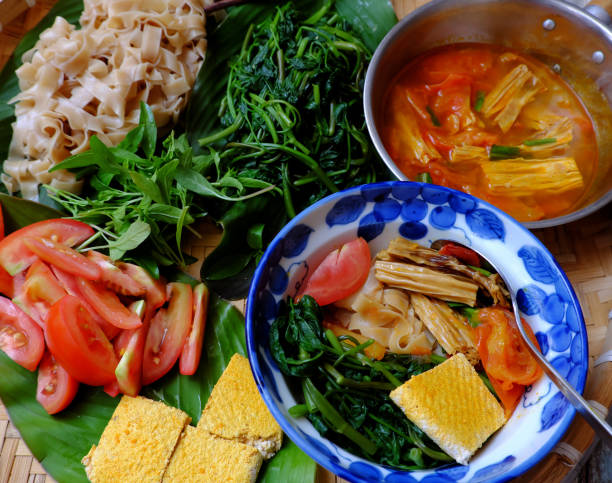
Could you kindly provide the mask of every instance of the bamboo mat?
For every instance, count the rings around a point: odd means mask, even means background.
[[[591,367],[593,362],[602,351],[608,329],[608,314],[612,309],[612,204],[597,213],[579,221],[560,227],[539,230],[535,233],[554,255],[572,283],[582,306],[588,332]],[[10,422],[4,407],[0,403],[0,483],[47,482],[54,481],[33,457],[14,426]],[[571,468],[580,466],[581,455],[588,453],[593,439],[592,430],[577,416],[565,438],[560,453],[553,453],[519,480],[526,482],[559,482],[566,476]],[[0,0],[0,25],[5,29],[0,32],[0,68],[5,64],[21,37],[41,19],[55,2],[54,0],[39,0],[36,5],[7,24],[6,19],[12,16],[14,1]],[[612,363],[607,363],[590,370],[585,393],[587,399],[594,399],[608,408],[612,400]],[[188,242],[188,251],[200,260],[206,257],[220,241],[221,232],[212,225],[204,225],[201,239],[193,238]],[[428,0],[392,0],[400,17]],[[320,468],[317,474],[318,483],[340,483],[345,481]],[[190,272],[197,276],[200,262],[189,268]],[[244,310],[244,301],[234,303],[240,310]],[[569,481],[577,481],[575,476]]]

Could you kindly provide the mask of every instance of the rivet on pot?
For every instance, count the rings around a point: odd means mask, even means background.
[[[605,59],[604,53],[603,52],[598,50],[598,51],[593,52],[592,57],[592,61],[597,64],[602,64]]]
[[[552,70],[556,73],[559,74],[561,71],[561,66],[559,64],[555,64],[552,66]]]
[[[554,20],[549,18],[549,19],[544,20],[544,21],[542,24],[543,28],[550,31],[554,29],[556,26],[556,24]]]

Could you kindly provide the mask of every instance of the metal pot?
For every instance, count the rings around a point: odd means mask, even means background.
[[[368,129],[378,153],[396,177],[403,180],[408,179],[394,163],[385,149],[377,128],[380,122],[386,89],[396,75],[414,56],[438,46],[455,43],[478,42],[502,45],[522,51],[542,61],[562,76],[581,97],[595,122],[599,154],[599,163],[595,180],[571,213],[555,218],[523,223],[530,229],[559,225],[579,219],[599,209],[612,199],[612,32],[606,25],[610,18],[602,7],[591,6],[589,12],[561,0],[433,0],[402,19],[386,36],[378,47],[369,66],[365,82],[364,105]]]

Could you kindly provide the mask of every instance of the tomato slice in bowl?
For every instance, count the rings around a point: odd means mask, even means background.
[[[51,240],[25,237],[23,241],[27,248],[34,253],[44,261],[63,270],[68,273],[90,280],[98,280],[101,276],[101,270],[96,264],[80,253],[71,248],[55,242]]]
[[[193,319],[191,329],[180,355],[179,366],[180,373],[184,375],[193,375],[197,370],[201,355],[206,323],[207,312],[209,296],[209,291],[205,284],[198,284],[193,290]]]
[[[94,386],[108,384],[116,378],[114,373],[117,362],[113,347],[89,312],[77,297],[67,295],[52,306],[48,316],[45,331],[45,337],[49,349],[59,363],[78,381]]]
[[[170,293],[169,305],[167,309],[161,307],[152,319],[146,340],[143,363],[143,385],[150,384],[165,375],[176,362],[180,355],[192,324],[193,310],[193,292],[190,285],[181,283],[171,283],[167,285]]]
[[[86,279],[80,278],[77,281],[77,285],[81,294],[97,313],[109,323],[121,329],[134,329],[140,327],[142,323],[139,317],[128,309],[125,305],[123,305],[115,293],[107,289],[101,285]]]
[[[9,274],[14,275],[26,269],[36,260],[37,256],[30,251],[24,243],[24,238],[29,237],[47,239],[66,246],[73,246],[86,240],[94,234],[94,230],[88,225],[79,221],[63,219],[51,219],[32,224],[18,230],[5,237],[0,243],[0,264]]]
[[[55,359],[53,355],[48,351],[46,351],[40,363],[38,370],[38,379],[36,397],[37,400],[49,414],[55,414],[66,408],[73,400],[77,392],[79,384]]]
[[[38,365],[44,353],[44,339],[42,330],[28,315],[10,300],[4,297],[0,297],[0,350],[4,351],[10,358],[18,364],[31,371],[34,371]]]
[[[366,281],[370,269],[371,259],[369,247],[366,241],[361,237],[343,245],[329,254],[316,268],[308,280],[302,295],[311,295],[320,306],[328,305],[355,293]]]

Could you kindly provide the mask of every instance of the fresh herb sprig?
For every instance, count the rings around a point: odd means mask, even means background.
[[[416,426],[404,414],[389,398],[389,392],[413,375],[419,374],[446,359],[433,355],[430,360],[388,353],[380,362],[365,355],[364,350],[372,341],[361,344],[350,336],[337,336],[330,330],[325,330],[322,325],[323,312],[311,296],[304,296],[297,304],[289,298],[271,327],[269,337],[271,352],[283,374],[300,378],[298,386],[304,402],[292,408],[289,412],[295,417],[306,416],[320,433],[355,453],[382,464],[400,469],[411,470],[435,467],[453,460],[444,453]]]
[[[177,137],[172,133],[163,141],[160,152],[156,155],[157,129],[151,109],[142,103],[139,125],[128,133],[123,141],[114,147],[107,147],[94,135],[90,140],[90,150],[73,156],[58,164],[53,170],[66,169],[76,172],[79,177],[89,176],[82,196],[46,185],[49,196],[71,214],[73,218],[90,224],[97,229],[96,238],[102,243],[92,248],[93,239],[88,241],[91,248],[108,249],[111,259],[125,258],[126,253],[143,246],[147,246],[147,255],[138,259],[154,272],[157,265],[187,265],[187,259],[180,249],[186,229],[198,235],[190,226],[208,213],[203,199],[210,198],[227,201],[239,201],[273,188],[271,184],[243,176],[234,176],[230,170],[212,182],[199,174],[215,163],[215,155],[194,155],[185,135]],[[259,190],[245,195],[247,188],[255,188]]]

